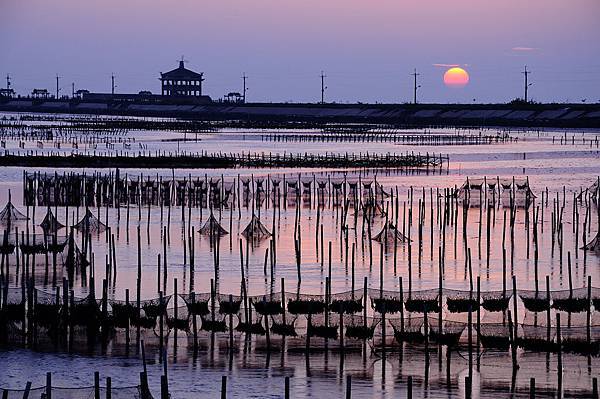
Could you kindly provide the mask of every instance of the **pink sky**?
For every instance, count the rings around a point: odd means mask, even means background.
[[[408,102],[412,95],[411,71],[416,67],[421,74],[420,98],[426,102],[507,101],[522,94],[522,68],[526,63],[532,71],[531,97],[541,101],[600,101],[600,22],[600,2],[596,0],[510,0],[496,1],[474,0],[423,0],[419,1],[395,0],[305,0],[301,1],[273,0],[104,0],[95,2],[76,0],[2,0],[0,7],[0,74],[11,73],[16,91],[27,94],[34,87],[54,88],[54,75],[60,74],[64,93],[70,92],[71,84],[95,91],[109,91],[111,73],[115,73],[119,92],[159,91],[157,75],[176,66],[176,60],[185,54],[189,68],[205,72],[207,94],[217,98],[230,91],[241,91],[241,73],[249,75],[249,101],[316,101],[320,94],[319,72],[323,69],[327,75],[327,100],[343,102]],[[459,64],[470,73],[471,83],[463,90],[451,90],[442,85],[445,68],[434,64]]]

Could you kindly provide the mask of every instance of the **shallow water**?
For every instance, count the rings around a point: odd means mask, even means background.
[[[408,146],[385,142],[354,143],[292,142],[262,141],[261,132],[230,130],[202,135],[199,142],[173,142],[184,133],[166,132],[130,132],[136,144],[143,143],[148,151],[267,152],[359,152],[379,153],[415,151],[449,155],[449,166],[439,171],[351,171],[350,176],[372,179],[399,193],[399,227],[408,222],[408,191],[414,187],[412,238],[418,240],[418,202],[424,187],[426,208],[421,257],[414,244],[409,273],[407,245],[385,252],[381,270],[379,248],[362,239],[360,218],[356,229],[348,230],[348,244],[356,246],[354,287],[360,291],[365,276],[370,287],[398,291],[400,276],[405,290],[410,277],[413,290],[438,287],[439,248],[445,240],[443,287],[468,290],[469,278],[465,265],[466,248],[472,250],[473,276],[481,278],[481,291],[503,289],[502,251],[504,210],[501,206],[490,213],[490,252],[487,256],[487,212],[472,207],[468,212],[467,247],[462,241],[462,211],[458,213],[457,232],[450,226],[442,236],[436,190],[461,186],[467,177],[527,178],[539,201],[547,188],[550,195],[548,203],[541,207],[544,223],[540,221],[539,262],[540,287],[544,290],[543,276],[549,275],[552,290],[568,289],[568,253],[572,262],[572,285],[577,288],[586,285],[590,275],[594,286],[600,286],[600,254],[582,252],[584,215],[589,212],[585,231],[588,239],[597,234],[598,216],[594,208],[578,202],[579,219],[573,220],[573,195],[595,183],[600,169],[600,151],[588,144],[599,132],[567,131],[568,138],[575,136],[577,144],[552,144],[552,137],[565,136],[565,131],[511,132],[519,142],[474,146]],[[169,350],[169,380],[173,397],[214,397],[220,388],[220,375],[228,375],[231,397],[283,397],[283,376],[292,376],[292,397],[343,396],[346,375],[353,375],[353,395],[360,397],[391,398],[406,393],[406,376],[414,376],[416,397],[456,397],[464,395],[464,377],[469,372],[466,349],[453,354],[452,366],[448,375],[445,348],[440,359],[436,345],[427,365],[423,348],[406,345],[402,362],[396,350],[383,362],[372,353],[347,353],[341,366],[339,353],[311,354],[308,363],[305,354],[273,352],[269,358],[262,350],[237,351],[230,362],[225,343],[203,345],[197,359],[192,356],[183,336],[176,356]],[[208,210],[191,209],[192,219],[178,207],[161,210],[131,207],[128,224],[125,210],[108,209],[108,224],[115,235],[118,272],[108,296],[123,300],[125,288],[134,293],[137,270],[137,226],[141,231],[142,298],[156,298],[162,281],[157,275],[157,256],[163,252],[162,231],[165,226],[169,237],[167,293],[173,292],[175,278],[181,293],[190,289],[189,259],[184,254],[184,239],[188,240],[190,228],[197,231],[208,217]],[[17,349],[0,351],[0,387],[21,388],[28,379],[36,386],[44,385],[44,372],[53,371],[56,386],[87,386],[93,381],[93,371],[100,371],[103,377],[111,376],[115,387],[137,384],[141,364],[133,348],[128,358],[119,350],[89,354],[56,354]],[[216,279],[218,292],[239,295],[241,279],[239,237],[252,215],[251,206],[240,211],[225,209],[216,215],[230,234],[220,239],[220,265],[217,273],[213,264],[214,249],[208,240],[195,233],[195,264],[194,291],[199,293],[210,291],[210,279]],[[246,276],[250,296],[280,291],[282,277],[289,293],[298,289],[293,236],[296,206],[275,209],[278,259],[273,275],[262,273],[268,240],[243,249],[250,254]],[[318,248],[315,206],[301,209],[302,257],[300,292],[324,295],[329,259],[326,248]],[[327,206],[320,215],[325,246],[332,242],[331,283],[333,293],[352,289],[351,255],[346,253],[346,240],[341,230],[341,209]],[[511,290],[510,276],[515,275],[519,290],[535,288],[532,232],[525,229],[525,209],[517,209],[514,243],[507,236],[507,246],[513,254],[508,261],[506,284]],[[507,391],[511,384],[511,353],[486,351],[481,358],[481,374],[474,374],[474,397],[491,397]],[[120,170],[130,175],[189,176],[224,176],[225,181],[234,181],[240,176],[297,175],[341,178],[343,171],[298,169],[174,170],[129,170]],[[526,393],[530,376],[535,376],[539,388],[557,389],[556,356],[519,351],[520,368],[515,384],[518,390]],[[598,359],[574,355],[564,355],[565,390],[589,390]],[[0,168],[0,202],[6,202],[10,188],[13,201],[22,212],[22,168]],[[564,217],[564,247],[561,254],[551,238],[553,201],[558,193],[562,202],[563,186],[566,193]],[[93,238],[96,292],[101,292],[107,246],[104,234]],[[36,287],[52,291],[53,272],[46,273],[46,263],[42,256],[36,257]],[[149,378],[154,395],[158,395],[160,368],[156,353],[150,352]],[[36,233],[46,210],[29,208],[30,223],[19,227]],[[274,207],[261,208],[261,218],[270,230],[273,223]],[[84,297],[90,289],[79,276],[74,285],[76,296]],[[70,224],[83,215],[84,209],[69,209]],[[373,224],[373,235],[385,224],[381,217]],[[33,142],[27,142],[25,150],[43,151]],[[66,221],[66,209],[58,207],[58,220]],[[18,150],[18,141],[7,141],[7,149]],[[529,317],[520,304],[519,323]],[[464,316],[446,313],[444,317],[464,321]],[[101,208],[98,217],[105,222],[107,209]],[[10,282],[14,287],[20,284],[13,271]],[[577,240],[573,227],[577,220],[579,224]],[[431,241],[431,217],[435,228]],[[53,168],[39,170],[53,174]],[[580,142],[585,135],[587,146]],[[430,188],[435,200],[430,201]]]

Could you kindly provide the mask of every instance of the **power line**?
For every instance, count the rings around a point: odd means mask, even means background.
[[[530,85],[532,84],[528,83],[528,75],[532,72],[527,70],[527,66],[525,64],[524,70],[522,73],[524,76],[524,100],[527,104],[528,100],[528,89]]]
[[[59,84],[59,79],[61,78],[57,73],[56,78],[56,99],[59,99],[59,93],[60,89]]]
[[[327,88],[325,85],[325,79],[327,76],[323,74],[325,73],[322,70],[320,75],[321,81],[321,104],[324,104],[324,95],[325,91]]]
[[[414,77],[413,96],[413,100],[414,104],[417,104],[417,90],[422,86],[418,85],[417,78],[421,74],[417,73],[416,67],[411,75]]]
[[[246,82],[248,77],[244,72],[242,77],[243,81],[243,103],[246,103],[246,93],[248,89],[246,86]]]

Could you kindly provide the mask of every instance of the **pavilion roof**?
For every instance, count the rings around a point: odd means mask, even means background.
[[[183,61],[180,61],[179,67],[175,69],[165,73],[161,73],[161,79],[182,80],[198,80],[202,79],[203,74],[195,72],[185,68]]]

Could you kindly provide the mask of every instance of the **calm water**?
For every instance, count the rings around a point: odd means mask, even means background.
[[[110,138],[115,147],[102,144],[79,146],[79,152],[107,151],[226,152],[320,153],[331,152],[405,153],[409,151],[449,155],[449,168],[427,174],[390,171],[348,171],[348,178],[374,179],[399,195],[399,225],[408,224],[409,189],[414,188],[411,237],[417,239],[418,200],[425,189],[425,215],[421,257],[413,245],[411,269],[409,274],[407,245],[400,245],[395,257],[392,251],[385,251],[381,270],[379,247],[369,250],[368,240],[362,238],[360,218],[357,229],[349,229],[347,240],[341,229],[341,211],[327,205],[320,214],[325,246],[331,241],[331,282],[333,294],[352,289],[352,259],[345,245],[356,244],[354,286],[360,290],[365,276],[370,287],[398,291],[400,276],[406,285],[410,274],[413,290],[438,287],[439,247],[446,241],[444,287],[464,290],[469,288],[469,278],[464,266],[467,247],[472,251],[473,275],[481,278],[482,291],[503,289],[502,254],[504,210],[501,206],[489,214],[475,207],[468,210],[467,246],[462,241],[462,211],[458,213],[458,229],[448,228],[442,236],[436,190],[462,185],[466,178],[527,178],[539,200],[547,188],[551,198],[539,208],[543,216],[539,238],[539,276],[549,276],[552,290],[568,288],[568,251],[571,255],[573,287],[583,287],[591,275],[593,286],[600,286],[600,255],[582,252],[584,224],[588,240],[597,233],[598,216],[593,206],[573,202],[573,194],[594,184],[600,170],[600,151],[588,144],[599,132],[566,131],[570,144],[553,144],[552,137],[564,137],[565,131],[510,132],[519,142],[478,146],[409,146],[390,143],[368,143],[272,142],[262,140],[263,131],[232,130],[198,135],[199,141],[178,141],[185,133],[136,131]],[[353,376],[353,396],[384,398],[399,397],[406,389],[406,376],[414,376],[416,397],[458,397],[464,395],[464,378],[469,371],[467,350],[453,351],[448,371],[446,350],[433,345],[428,360],[422,347],[405,346],[401,356],[396,349],[383,361],[369,349],[341,357],[338,353],[303,354],[275,351],[268,357],[257,341],[247,350],[236,351],[231,360],[226,350],[227,337],[202,344],[197,359],[192,356],[185,337],[181,336],[176,354],[170,339],[169,380],[173,397],[214,397],[220,388],[220,375],[228,375],[231,397],[283,397],[283,376],[291,376],[292,397],[343,397],[346,375]],[[167,227],[168,293],[173,292],[175,278],[180,292],[190,289],[189,261],[183,251],[190,229],[198,230],[208,218],[208,210],[191,209],[191,218],[178,207],[163,210],[131,207],[127,224],[127,209],[100,209],[99,216],[115,233],[118,274],[109,291],[110,298],[123,299],[126,288],[134,293],[137,273],[137,227],[141,230],[142,276],[142,299],[158,297],[157,256],[163,252],[162,231]],[[21,350],[0,351],[0,386],[18,389],[29,379],[36,386],[43,385],[45,372],[52,371],[57,386],[87,386],[93,381],[93,371],[112,377],[114,387],[136,385],[141,362],[134,348],[127,358],[121,351],[110,347],[105,353],[69,355]],[[220,239],[220,265],[217,273],[213,264],[214,248],[207,239],[195,233],[195,274],[193,287],[196,292],[210,292],[210,279],[216,279],[218,292],[239,295],[241,278],[239,240],[252,215],[252,207],[232,210],[226,209],[215,214],[230,234]],[[268,240],[249,247],[247,281],[250,296],[280,291],[282,277],[289,293],[298,289],[293,236],[296,206],[261,208],[261,219],[270,230],[275,218],[278,261],[273,275],[262,273]],[[300,222],[302,238],[301,293],[324,294],[329,260],[326,247],[323,258],[317,236],[317,209],[313,206],[301,208]],[[532,236],[525,228],[526,210],[516,210],[514,243],[505,237],[514,255],[508,259],[507,284],[510,289],[510,276],[515,275],[519,288],[535,288]],[[507,392],[512,380],[510,352],[483,351],[478,372],[474,374],[474,397],[490,397]],[[286,175],[288,179],[317,174],[317,178],[343,179],[343,171],[290,169],[286,170],[130,170],[120,171],[133,176],[152,174],[166,177],[223,176],[225,181],[235,182],[238,177]],[[535,377],[539,388],[557,389],[557,357],[519,350],[520,369],[513,384],[525,393],[531,377]],[[564,389],[569,390],[589,390],[598,359],[572,355],[564,355]],[[25,213],[22,203],[22,168],[0,168],[0,202],[5,203],[10,189],[14,204]],[[563,256],[551,241],[553,198],[562,197],[565,186]],[[104,234],[94,237],[96,292],[101,292],[107,246]],[[36,280],[38,288],[51,290],[52,274],[46,276],[44,259],[36,258]],[[25,149],[19,148],[18,140],[7,140],[5,148],[15,151],[57,151],[49,142],[39,149],[35,141],[25,142]],[[149,349],[151,389],[158,395],[160,368],[157,354]],[[28,210],[32,220],[19,228],[38,233],[44,209]],[[90,289],[80,277],[74,284],[76,296],[85,296]],[[84,214],[84,209],[69,209],[69,225]],[[378,217],[373,224],[373,235],[380,231],[386,220]],[[443,318],[465,321],[465,315],[445,313]],[[58,219],[64,223],[67,217],[65,208],[57,208]],[[530,316],[519,307],[519,322]],[[487,256],[486,234],[489,223],[490,249]],[[123,147],[122,138],[128,138],[132,148]],[[18,277],[13,275],[10,283],[18,287]],[[579,218],[573,219],[573,206],[578,210]],[[494,318],[483,311],[482,320]],[[59,151],[71,152],[67,143]],[[578,238],[573,224],[578,222]],[[51,168],[39,170],[54,173]]]

